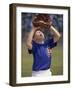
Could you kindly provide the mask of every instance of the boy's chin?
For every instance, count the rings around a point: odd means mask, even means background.
[[[40,41],[44,41],[44,38],[41,38]]]

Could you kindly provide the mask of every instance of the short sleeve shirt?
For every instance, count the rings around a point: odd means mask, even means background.
[[[33,65],[32,70],[34,71],[45,70],[50,68],[51,62],[51,55],[48,55],[48,48],[52,48],[56,46],[57,44],[58,43],[54,42],[53,38],[48,40],[47,40],[42,44],[37,43],[34,41],[32,41],[32,51],[34,60],[33,61]]]

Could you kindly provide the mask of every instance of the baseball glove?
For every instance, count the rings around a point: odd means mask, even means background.
[[[32,22],[35,27],[41,27],[50,28],[52,24],[52,22],[50,16],[47,14],[39,14],[35,16],[33,20],[33,22]]]

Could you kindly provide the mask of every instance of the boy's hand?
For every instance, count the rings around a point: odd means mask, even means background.
[[[46,25],[47,28],[50,29],[52,25],[52,24],[51,20],[50,22],[47,22]]]
[[[34,25],[34,27],[38,27],[42,28],[45,27],[46,23],[43,21],[41,20],[33,23]]]
[[[48,22],[42,21],[38,21],[40,27],[43,28],[48,28],[49,29],[52,25],[52,21],[46,21]]]
[[[46,25],[47,24],[43,21],[41,20],[39,21],[38,22],[38,23],[40,27],[40,28],[44,28]]]
[[[39,27],[36,27],[32,25],[32,30],[35,31],[38,29],[41,30],[41,29],[40,25]]]

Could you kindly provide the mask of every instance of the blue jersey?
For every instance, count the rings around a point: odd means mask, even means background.
[[[57,45],[56,41],[55,43],[53,39],[48,39],[50,40],[46,40],[43,44],[39,44],[34,41],[32,43],[32,51],[34,60],[33,61],[33,65],[32,70],[34,71],[45,70],[50,68],[51,62],[51,55],[49,54],[48,56],[48,48],[52,48],[56,46]]]

